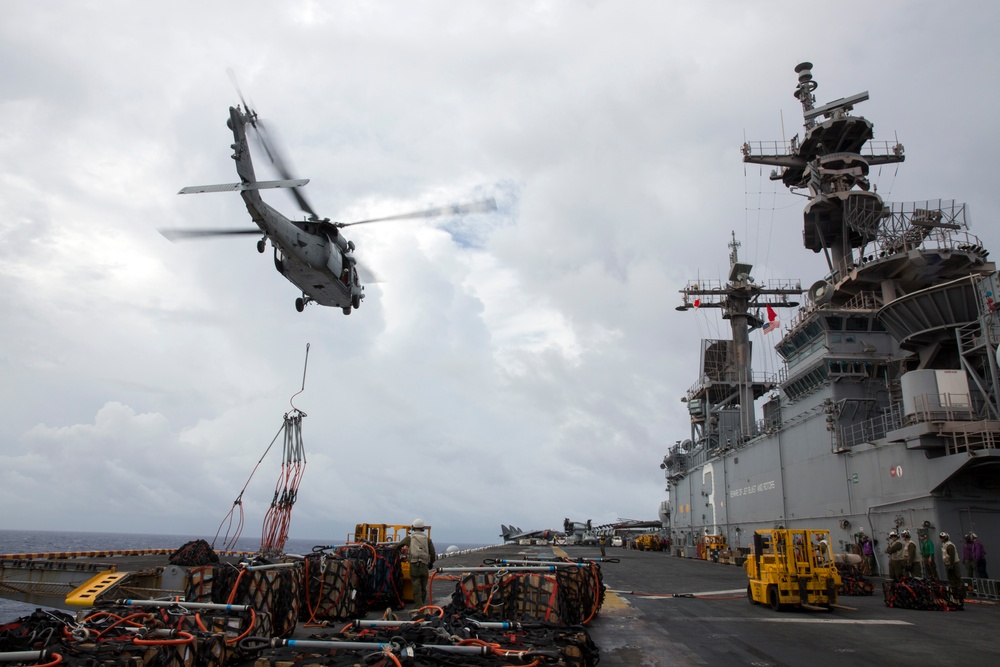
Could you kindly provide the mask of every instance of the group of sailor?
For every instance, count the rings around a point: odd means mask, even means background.
[[[911,538],[910,532],[904,529],[900,534],[894,530],[889,533],[889,543],[885,551],[889,556],[889,577],[893,580],[909,577],[923,576],[927,580],[937,580],[937,570],[934,558],[934,547],[928,536],[922,536],[919,547]],[[938,534],[941,542],[941,555],[949,585],[955,596],[960,600],[964,598],[965,589],[961,579],[960,566],[961,562],[958,550],[947,532],[942,532]],[[924,569],[921,573],[921,563]]]

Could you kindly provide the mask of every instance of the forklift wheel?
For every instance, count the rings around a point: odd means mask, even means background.
[[[747,597],[750,604],[754,605],[759,604],[754,600],[753,596],[752,591],[752,585],[748,583],[747,592]]]
[[[782,608],[779,598],[778,589],[774,584],[767,587],[767,599],[772,610],[776,611],[780,611]]]

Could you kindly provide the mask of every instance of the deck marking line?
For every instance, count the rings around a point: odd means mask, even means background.
[[[729,617],[692,617],[671,619],[675,621],[692,620],[702,622],[710,621],[715,622],[737,622],[741,621],[775,623],[833,624],[838,625],[879,625],[912,626],[913,623],[899,620],[885,619],[833,619],[811,618],[771,618],[765,617],[751,618]]]
[[[746,589],[733,589],[731,590],[722,590],[685,593],[651,594],[653,593],[634,593],[638,597],[648,599],[665,599],[677,597],[689,597],[726,596],[741,594],[745,594]],[[623,591],[615,590],[616,593],[633,593],[632,591]]]

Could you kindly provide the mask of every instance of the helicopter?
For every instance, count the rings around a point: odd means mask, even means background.
[[[273,248],[275,269],[302,292],[295,301],[296,310],[301,313],[309,303],[341,308],[346,316],[359,307],[365,297],[364,286],[359,278],[354,243],[343,236],[342,229],[355,225],[396,220],[487,212],[498,210],[493,199],[346,223],[318,217],[300,190],[310,179],[293,179],[285,162],[271,142],[257,113],[248,107],[240,92],[241,104],[229,108],[228,126],[233,134],[232,155],[240,181],[236,183],[183,187],[178,194],[221,192],[239,192],[257,228],[235,229],[160,229],[160,233],[172,240],[238,235],[262,235],[256,246],[259,253],[264,253],[269,240]],[[308,217],[302,220],[290,219],[262,200],[260,189],[287,188]],[[255,131],[260,144],[281,176],[281,180],[257,181],[248,142],[248,126]]]

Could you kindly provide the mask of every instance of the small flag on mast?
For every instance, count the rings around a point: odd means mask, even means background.
[[[777,316],[777,314],[770,305],[766,305],[766,308],[768,320],[768,324],[763,329],[763,333],[767,334],[777,329],[780,325],[780,321]]]

